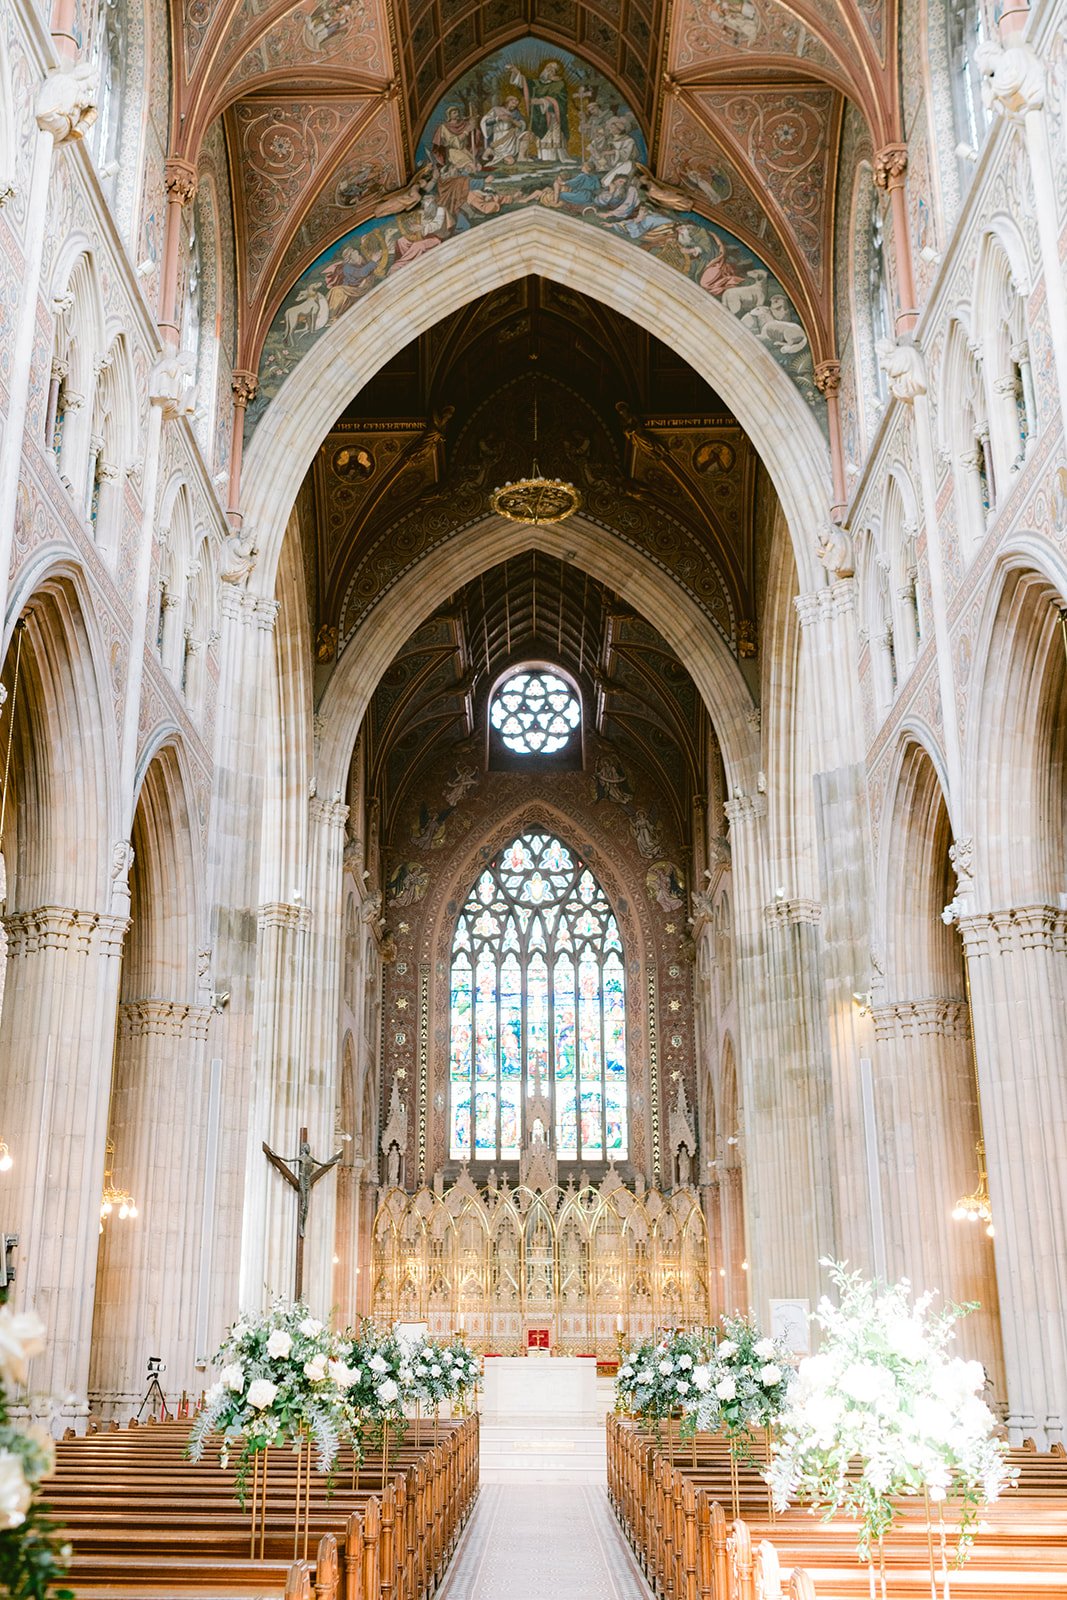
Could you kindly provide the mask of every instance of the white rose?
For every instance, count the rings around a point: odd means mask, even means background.
[[[670,1361],[666,1360],[659,1363],[658,1370],[660,1374],[665,1376],[670,1375],[673,1371],[673,1366]]]
[[[220,1400],[224,1392],[225,1387],[221,1379],[209,1387],[205,1394],[204,1400],[207,1407],[212,1407]]]
[[[736,1397],[736,1382],[733,1377],[728,1376],[721,1379],[715,1386],[715,1392],[718,1398],[726,1402]]]
[[[687,1393],[690,1387],[689,1382],[683,1379],[678,1379],[676,1385],[678,1392],[683,1394]]]
[[[710,1385],[710,1380],[711,1376],[709,1367],[705,1365],[699,1365],[694,1367],[692,1377],[695,1388],[701,1392],[706,1392]]]
[[[377,1397],[383,1405],[390,1405],[397,1399],[399,1392],[398,1387],[393,1379],[387,1377],[377,1389]]]
[[[765,1337],[759,1340],[754,1346],[754,1353],[756,1357],[762,1361],[766,1362],[771,1360],[775,1353],[775,1345],[773,1340]]]
[[[431,1366],[430,1371],[431,1375],[435,1377],[440,1377],[442,1374],[442,1369],[439,1365],[435,1364]]]
[[[689,1370],[693,1365],[692,1358],[688,1355],[684,1355],[679,1358],[678,1365],[681,1370]]]
[[[840,1386],[844,1393],[861,1404],[872,1403],[885,1393],[893,1384],[892,1375],[872,1362],[853,1362],[840,1377]]]
[[[249,1405],[258,1410],[264,1410],[272,1404],[278,1391],[276,1385],[266,1378],[257,1378],[249,1386],[247,1397]]]
[[[276,1329],[270,1334],[266,1348],[266,1354],[273,1359],[285,1359],[290,1355],[292,1347],[292,1337],[286,1330]]]
[[[380,1354],[375,1353],[370,1359],[368,1364],[371,1370],[379,1375],[388,1372],[389,1369],[388,1364]]]
[[[624,1379],[633,1376],[633,1368],[629,1365],[620,1368],[619,1377]]]
[[[645,1368],[637,1373],[637,1381],[642,1384],[646,1384],[651,1381],[653,1375],[651,1369]]]
[[[298,1331],[305,1337],[315,1337],[322,1331],[323,1325],[320,1321],[309,1317],[304,1319],[298,1326]]]
[[[767,1363],[761,1370],[759,1375],[761,1383],[766,1387],[776,1386],[782,1379],[782,1370],[777,1364]]]
[[[337,1388],[344,1389],[349,1388],[354,1380],[352,1372],[343,1361],[335,1359],[328,1362],[328,1370],[331,1380]]]
[[[321,1382],[326,1376],[327,1361],[325,1355],[319,1354],[309,1361],[304,1363],[303,1372],[310,1382]]]
[[[926,1353],[926,1339],[922,1329],[911,1316],[898,1315],[889,1319],[884,1328],[884,1336],[891,1351],[909,1361],[920,1361]]]
[[[716,1350],[716,1354],[719,1359],[725,1360],[736,1354],[738,1347],[734,1341],[726,1340],[719,1344]]]
[[[233,1364],[224,1368],[220,1376],[220,1384],[227,1389],[235,1393],[240,1393],[244,1386],[244,1370],[239,1364]]]
[[[5,1306],[0,1308],[0,1372],[9,1375],[17,1384],[26,1382],[28,1359],[44,1351],[45,1326],[34,1311],[15,1313]],[[14,1526],[18,1524],[13,1522],[5,1525]],[[21,1514],[16,1521],[24,1520]]]
[[[362,1378],[362,1370],[358,1367],[349,1369],[349,1386],[354,1385],[360,1382]]]

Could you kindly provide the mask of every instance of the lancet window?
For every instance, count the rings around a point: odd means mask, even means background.
[[[453,1159],[516,1161],[525,1142],[537,1136],[554,1146],[557,1159],[587,1162],[627,1156],[627,1092],[624,960],[618,924],[600,884],[574,851],[553,835],[530,831],[513,840],[480,874],[459,915],[452,948],[450,1056],[450,1154]],[[528,1105],[551,1106],[551,1128],[537,1127]]]

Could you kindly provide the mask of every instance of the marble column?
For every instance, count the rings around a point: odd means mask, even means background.
[[[820,939],[810,939],[810,952],[797,952],[798,983],[814,985],[820,998],[811,1001],[820,1031],[828,1028],[829,1070],[817,1102],[830,1127],[834,1198],[827,1216],[823,1255],[836,1253],[865,1270],[873,1266],[876,1242],[872,1231],[861,1098],[860,1060],[869,1054],[869,1028],[853,997],[871,990],[871,885],[867,795],[859,691],[856,585],[850,577],[796,597],[815,712],[811,729],[814,813],[821,909]]]
[[[166,1364],[161,1386],[172,1400],[197,1389],[195,1326],[203,1188],[206,1045],[211,1010],[174,1001],[147,998],[120,1006],[110,1122],[114,1172],[138,1204],[137,1219],[107,1218],[100,1241],[90,1386],[95,1414],[124,1418],[136,1411],[147,1386],[146,1357],[158,1354]]]
[[[1067,1333],[1062,1312],[1067,1300],[1067,1074],[1067,912],[1044,904],[962,915],[958,920],[968,963],[991,1200],[1008,1403],[1008,1430],[1013,1444],[1032,1436],[1041,1450],[1067,1438]]]
[[[739,1130],[744,1156],[744,1219],[750,1265],[748,1297],[761,1319],[768,1317],[768,1299],[782,1297],[816,1298],[820,1284],[819,1256],[833,1251],[835,1238],[831,1180],[832,1124],[828,1101],[828,1059],[822,1009],[824,1003],[817,906],[796,901],[773,907],[767,919],[758,901],[763,875],[759,867],[766,810],[763,795],[738,796],[726,803],[736,884],[735,937],[739,1027]],[[728,1274],[732,1258],[730,1240],[724,1237]],[[738,1290],[728,1275],[727,1299]],[[732,1213],[724,1204],[724,1234]]]
[[[99,1202],[103,1181],[118,988],[127,917],[55,906],[42,906],[5,918],[8,947],[6,999],[0,1029],[0,1052],[7,1065],[0,1094],[0,1126],[20,1158],[6,1181],[5,1230],[19,1234],[15,1305],[34,1307],[49,1329],[47,1351],[32,1363],[29,1389],[59,1397],[59,1415],[62,1422],[77,1424],[86,1416],[99,1226]]]
[[[263,811],[263,753],[268,741],[269,720],[265,713],[265,694],[277,601],[254,594],[237,582],[220,584],[219,681],[213,800],[209,838],[210,947],[204,952],[210,972],[205,986],[220,995],[220,1012],[213,1026],[212,1054],[222,1061],[211,1268],[198,1313],[204,1332],[203,1354],[214,1350],[228,1322],[246,1305],[255,1310],[263,1301],[263,1277],[241,1271],[246,1244],[254,1253],[263,1215],[248,1216],[246,1205],[246,1179],[264,1163],[250,1110],[253,1098],[253,1027],[258,929],[258,888],[262,842],[258,821]]]
[[[958,1352],[983,1362],[1000,1397],[1005,1393],[993,1245],[982,1226],[955,1222],[951,1214],[958,1198],[973,1191],[977,1180],[975,1147],[979,1128],[966,1003],[959,1000],[931,998],[880,1005],[874,1009],[874,1092],[887,1278],[909,1277],[917,1291],[940,1290],[940,1304],[979,1302],[979,1309],[960,1323]]]
[[[309,1114],[304,1118],[313,1134],[312,1150],[318,1159],[328,1159],[342,1147],[334,1130],[340,1103],[340,1015],[343,944],[343,855],[348,807],[338,796],[329,801],[316,796],[309,801],[309,899],[312,917],[306,952],[309,967],[304,988],[305,1020],[304,1095]],[[316,1314],[325,1316],[331,1306],[338,1174],[327,1175],[317,1187],[311,1212],[305,1249],[305,1293]]]

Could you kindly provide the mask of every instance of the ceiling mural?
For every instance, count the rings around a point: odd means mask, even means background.
[[[436,107],[418,147],[418,173],[404,199],[406,209],[368,221],[339,240],[300,275],[274,317],[261,351],[258,395],[246,414],[249,432],[285,378],[325,331],[385,279],[455,236],[522,207],[537,205],[609,231],[693,280],[769,350],[819,415],[825,409],[813,381],[813,358],[808,334],[791,296],[756,251],[688,208],[688,198],[648,179],[646,145],[637,120],[602,76],[567,53],[528,39],[507,47],[468,73]]]
[[[897,0],[635,0],[174,0],[174,89],[169,156],[196,167],[207,136],[223,122],[231,165],[239,268],[237,367],[260,371],[261,396],[250,423],[317,337],[378,282],[449,238],[518,208],[537,204],[611,231],[698,282],[770,350],[816,407],[811,365],[834,357],[831,235],[843,109],[850,101],[865,119],[873,149],[902,140],[895,52]]]

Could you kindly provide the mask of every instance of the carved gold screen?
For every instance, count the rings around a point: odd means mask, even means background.
[[[630,1191],[612,1172],[600,1186],[555,1188],[542,1193],[524,1187],[479,1189],[466,1174],[449,1190],[389,1191],[380,1204],[374,1226],[374,1315],[381,1320],[426,1323],[434,1334],[462,1328],[475,1349],[512,1355],[525,1350],[527,1328],[550,1326],[552,1345],[567,1353],[615,1354],[620,1323],[626,1339],[648,1336],[661,1327],[709,1321],[707,1228],[694,1189]]]

